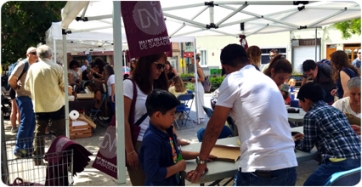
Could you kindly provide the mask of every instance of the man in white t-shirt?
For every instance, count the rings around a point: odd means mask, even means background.
[[[235,185],[240,186],[253,186],[274,185],[281,186],[285,185],[290,186],[294,186],[297,178],[296,168],[297,164],[296,156],[294,150],[295,145],[291,135],[291,132],[283,99],[279,89],[273,81],[253,66],[249,64],[246,52],[244,48],[237,44],[230,44],[223,49],[220,56],[222,66],[228,75],[224,80],[220,86],[218,100],[213,115],[209,121],[206,128],[199,156],[197,160],[197,168],[187,173],[187,178],[193,182],[198,181],[203,172],[207,169],[206,164],[207,157],[211,151],[223,127],[229,113],[234,120],[238,130],[239,135],[241,156],[240,157],[240,166],[235,178]]]

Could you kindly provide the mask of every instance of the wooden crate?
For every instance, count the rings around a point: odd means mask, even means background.
[[[87,124],[88,125],[76,126],[72,126],[70,123],[70,137],[71,139],[80,138],[91,137],[92,135],[92,130],[91,126]]]

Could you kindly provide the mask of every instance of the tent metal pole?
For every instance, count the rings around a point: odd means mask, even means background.
[[[203,9],[194,16],[190,19],[193,20],[197,17],[207,9],[209,8],[207,7],[206,7]],[[171,38],[173,35],[174,35],[179,31],[186,26],[186,23],[182,23],[184,24],[178,28],[175,32],[170,35]]]
[[[345,10],[345,8],[347,8],[347,10],[352,10],[359,11],[362,9],[358,7],[345,7],[341,9],[340,7],[326,7],[320,6],[322,7],[314,6],[307,6],[306,9],[310,9],[321,10]]]
[[[345,12],[345,10],[341,10],[339,11],[324,17],[308,25],[307,27],[312,27],[321,22],[331,18],[335,16],[344,12]]]
[[[223,5],[227,5],[225,4],[232,5],[240,5],[244,4],[253,5],[296,5],[292,3],[294,2],[292,1],[215,1],[214,4]],[[306,4],[314,2],[315,1],[299,1],[301,5],[302,4]],[[316,0],[315,2],[317,2]]]
[[[202,26],[196,25],[194,25],[190,23],[184,22],[180,20],[170,18],[169,20],[168,18],[164,21],[168,21],[181,24],[182,25],[193,27],[202,29],[206,29],[206,24]]]
[[[214,23],[214,6],[210,6],[209,9],[210,23],[210,24]]]
[[[95,16],[87,17],[87,20],[90,21],[95,21],[103,19],[107,19],[112,18],[112,15],[102,15],[98,16]]]
[[[282,25],[287,25],[297,29],[299,28],[299,26],[294,24],[289,23],[281,21],[277,19],[272,18],[265,16],[264,16],[250,12],[246,11],[241,11],[242,13],[258,17],[264,19],[271,21],[273,21],[277,23],[284,24]]]
[[[125,157],[124,151],[125,149],[125,141],[124,136],[125,138],[124,125],[124,112],[123,108],[124,104],[123,91],[123,78],[122,73],[117,70],[122,70],[122,54],[118,52],[114,53],[114,54],[114,64],[115,74],[115,86],[116,108],[115,112],[116,122],[116,136],[117,144],[116,148],[117,154],[117,182],[120,186],[120,184],[126,184]],[[120,1],[113,1],[113,23],[114,51],[118,51],[122,51],[122,37],[121,20],[121,16],[120,12],[121,8],[121,4]]]
[[[236,9],[231,13],[217,23],[216,24],[217,27],[221,24],[227,20],[240,11],[248,6],[249,5],[243,5],[241,6],[237,9]]]
[[[317,45],[318,47],[317,42],[317,28],[315,28],[315,62],[317,62]]]
[[[190,20],[180,17],[167,13],[163,12],[164,16],[172,18],[178,20],[182,21],[195,25],[200,26],[198,27],[206,28],[206,24],[204,24],[194,21]]]
[[[63,38],[63,59],[64,75],[64,83],[65,101],[65,125],[66,123],[65,130],[66,131],[65,133],[67,138],[70,138],[69,129],[69,106],[68,89],[68,71],[67,54],[67,42],[66,37],[67,39],[66,33],[63,33],[62,40]]]
[[[83,10],[81,17],[81,19],[84,19],[85,14],[89,5],[89,3],[88,1],[86,6],[85,4],[85,8]]]
[[[179,10],[178,9],[192,8],[201,6],[205,6],[205,4],[203,3],[194,3],[196,4],[192,4],[180,6],[170,7],[162,8],[162,11]],[[161,4],[162,6],[162,3]]]
[[[195,85],[194,83],[195,87],[195,98],[196,114],[197,120],[196,118],[197,124],[200,124],[199,113],[199,105],[198,101],[199,99],[203,99],[205,98],[200,98],[198,97],[199,87],[198,82],[197,67],[196,56],[197,52],[196,47],[196,39],[195,37],[193,42],[194,46],[194,73]]]
[[[56,41],[57,40],[53,39],[53,47],[54,45],[53,49],[54,55],[53,55],[55,63],[57,62],[57,51],[56,47],[57,49],[56,45]]]
[[[251,33],[248,33],[248,37],[254,34],[255,34],[269,26],[269,24],[268,24],[263,27]]]
[[[86,29],[72,30],[72,33],[78,33],[92,31],[105,29],[112,28],[112,26],[106,26],[102,27],[92,28]]]

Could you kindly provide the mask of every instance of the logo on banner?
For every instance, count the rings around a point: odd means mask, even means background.
[[[138,2],[135,6],[133,12],[133,17],[134,21],[139,29],[144,32],[151,35],[157,35],[165,31],[166,27],[164,23],[162,10],[158,8],[156,2],[148,2],[146,3],[142,2]]]
[[[131,58],[145,56],[149,55],[156,54],[168,51],[172,52],[169,38],[161,6],[159,1],[123,1],[122,3],[121,10],[126,33],[130,54]]]
[[[99,151],[104,157],[108,158],[112,158],[116,157],[116,137],[115,135],[116,129],[114,126],[110,126],[109,129],[108,127],[104,136],[104,139],[100,147]]]

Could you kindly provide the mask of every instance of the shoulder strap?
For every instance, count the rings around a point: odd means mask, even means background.
[[[26,59],[23,70],[19,77],[18,76],[18,80],[20,80],[24,73],[27,72],[29,65],[28,61]]]
[[[128,120],[130,125],[133,124],[137,125],[138,126],[144,121],[148,114],[147,113],[143,115],[140,119],[138,119],[136,123],[132,123],[134,122],[135,110],[135,106],[138,94],[136,84],[134,80],[130,78],[126,78],[131,81],[133,85],[133,99],[132,99],[130,111]]]

